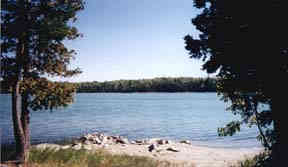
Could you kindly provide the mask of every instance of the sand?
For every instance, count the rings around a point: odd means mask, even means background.
[[[202,146],[198,146],[189,141],[184,141],[179,142],[154,138],[155,139],[144,140],[129,142],[128,139],[122,138],[118,136],[111,136],[109,137],[98,133],[93,134],[89,134],[81,138],[81,140],[71,145],[60,146],[56,144],[39,144],[34,147],[41,149],[49,147],[56,149],[64,149],[71,148],[77,150],[83,148],[87,150],[92,151],[96,150],[103,149],[113,154],[123,154],[141,156],[145,156],[153,158],[157,160],[162,160],[167,161],[178,164],[182,164],[179,166],[188,167],[229,167],[234,164],[241,160],[251,157],[259,153],[264,150],[261,148],[243,148],[239,149],[235,148],[216,148]],[[155,148],[149,150],[150,146],[155,146]]]
[[[165,160],[170,162],[175,163],[183,164],[183,166],[207,167],[227,167],[231,165],[236,163],[237,161],[242,160],[248,157],[252,157],[263,150],[259,148],[249,149],[235,149],[215,148],[211,148],[200,146],[196,146],[180,143],[171,143],[173,144],[160,145],[157,149],[150,152],[148,150],[149,145],[137,145],[133,144],[117,145],[110,145],[105,147],[104,149],[113,154],[122,154],[142,156],[146,156],[154,158],[158,160]],[[168,151],[167,148],[173,148],[179,151],[179,152]]]

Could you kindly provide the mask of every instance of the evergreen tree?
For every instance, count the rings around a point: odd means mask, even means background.
[[[250,1],[199,0],[194,0],[195,7],[203,11],[191,21],[201,33],[198,38],[188,35],[185,37],[186,49],[190,52],[191,58],[201,59],[204,61],[203,68],[208,73],[214,73],[218,72],[218,91],[222,96],[225,101],[229,100],[232,104],[230,108],[234,114],[238,114],[243,118],[239,121],[230,122],[225,128],[219,128],[220,135],[231,135],[240,130],[240,125],[245,123],[257,125],[259,129],[260,136],[259,137],[266,148],[272,151],[273,166],[285,166],[285,159],[284,157],[287,146],[287,140],[284,138],[286,122],[284,109],[286,108],[286,103],[279,93],[282,92],[286,95],[287,91],[288,57],[287,29],[288,27],[284,20],[287,13],[286,7],[287,5],[284,0]],[[266,108],[260,108],[259,104],[266,104]]]
[[[66,83],[58,83],[49,81],[46,77],[56,77],[54,76],[67,77],[80,73],[80,69],[69,69],[68,66],[75,54],[75,50],[69,50],[63,43],[64,40],[73,40],[80,36],[76,28],[71,25],[76,21],[76,14],[83,9],[83,0],[1,0],[1,79],[10,85],[12,92],[12,114],[14,129],[14,134],[16,146],[16,159],[22,163],[26,161],[28,157],[30,143],[29,126],[29,116],[30,110],[49,109],[61,106],[65,106],[73,101],[73,93],[76,91],[73,85]]]

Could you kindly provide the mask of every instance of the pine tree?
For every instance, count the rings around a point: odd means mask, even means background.
[[[78,38],[81,34],[72,25],[76,20],[76,14],[80,11],[84,9],[84,2],[81,0],[1,0],[1,79],[10,85],[12,92],[12,114],[14,130],[14,135],[16,147],[16,159],[20,162],[26,162],[28,157],[30,143],[29,126],[29,117],[30,110],[51,109],[66,105],[73,102],[73,97],[75,90],[74,86],[68,83],[51,82],[46,78],[55,76],[66,77],[75,75],[81,72],[78,68],[69,70],[68,66],[70,62],[75,55],[75,51],[67,48],[63,42],[66,40],[72,40]]]
[[[287,25],[284,20],[287,15],[287,2],[283,0],[251,1],[199,0],[194,0],[194,6],[201,10],[200,14],[191,20],[192,22],[200,32],[200,36],[196,37],[188,35],[185,37],[186,49],[190,52],[191,58],[201,59],[204,61],[203,68],[207,73],[217,73],[218,81],[218,91],[222,96],[224,101],[230,101],[232,105],[229,109],[235,114],[239,114],[243,118],[239,121],[229,123],[225,128],[219,129],[220,134],[227,135],[231,135],[240,130],[240,124],[253,124],[258,126],[261,140],[266,148],[272,151],[273,166],[285,166],[285,157],[288,139],[284,138],[287,125],[285,113],[286,103],[284,99],[280,94],[283,92],[286,96],[288,82],[287,78],[288,70],[288,45],[287,41],[288,37]],[[258,107],[261,104],[266,104],[267,108],[262,109]]]

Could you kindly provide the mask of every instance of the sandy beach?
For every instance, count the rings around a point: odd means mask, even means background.
[[[242,160],[248,157],[251,157],[261,151],[261,149],[233,149],[215,148],[211,148],[199,146],[195,146],[182,143],[173,143],[171,144],[167,144],[159,146],[156,151],[149,152],[148,149],[149,145],[136,145],[132,144],[118,145],[113,145],[105,147],[105,149],[113,154],[124,154],[142,156],[146,156],[154,158],[158,160],[164,160],[175,163],[183,164],[183,166],[190,166],[194,165],[196,167],[227,167],[232,164],[236,163],[237,161]],[[176,152],[167,150],[168,148],[172,148],[178,151]]]
[[[168,161],[174,163],[179,164],[184,167],[228,167],[233,164],[238,163],[236,162],[249,157],[252,157],[258,153],[264,150],[260,148],[215,148],[200,146],[193,145],[193,142],[189,141],[174,141],[155,138],[151,139],[131,141],[125,138],[118,136],[106,136],[102,134],[94,133],[96,134],[89,134],[80,138],[77,142],[69,145],[45,144],[39,144],[33,147],[41,149],[45,148],[64,149],[71,148],[76,150],[83,149],[90,151],[104,150],[112,154],[125,154],[134,156],[145,156],[153,158],[157,160],[161,160]]]

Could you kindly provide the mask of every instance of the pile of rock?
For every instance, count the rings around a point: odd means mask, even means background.
[[[170,140],[168,140],[156,138],[151,138],[153,139],[139,140],[131,141],[131,144],[146,145],[157,144],[159,145],[170,144],[174,143]]]
[[[157,138],[148,139],[140,140],[135,140],[130,142],[128,139],[120,136],[109,136],[105,135],[102,133],[96,133],[98,132],[94,133],[87,134],[74,141],[73,144],[62,146],[55,144],[41,144],[36,146],[36,148],[42,149],[49,148],[55,149],[55,150],[72,148],[73,149],[78,150],[82,149],[89,150],[94,150],[98,148],[109,147],[107,146],[112,145],[121,144],[122,146],[133,145],[142,145],[147,148],[149,152],[155,152],[153,151],[159,152],[164,150],[169,151],[175,152],[179,152],[179,150],[172,145],[176,144],[176,143],[169,140]],[[187,144],[191,144],[191,142],[187,140],[185,140],[178,142],[180,143]]]
[[[91,133],[93,134],[88,134],[83,136],[79,139],[82,144],[95,144],[99,145],[120,144],[130,144],[129,140],[126,138],[119,136],[107,136],[101,133]]]

